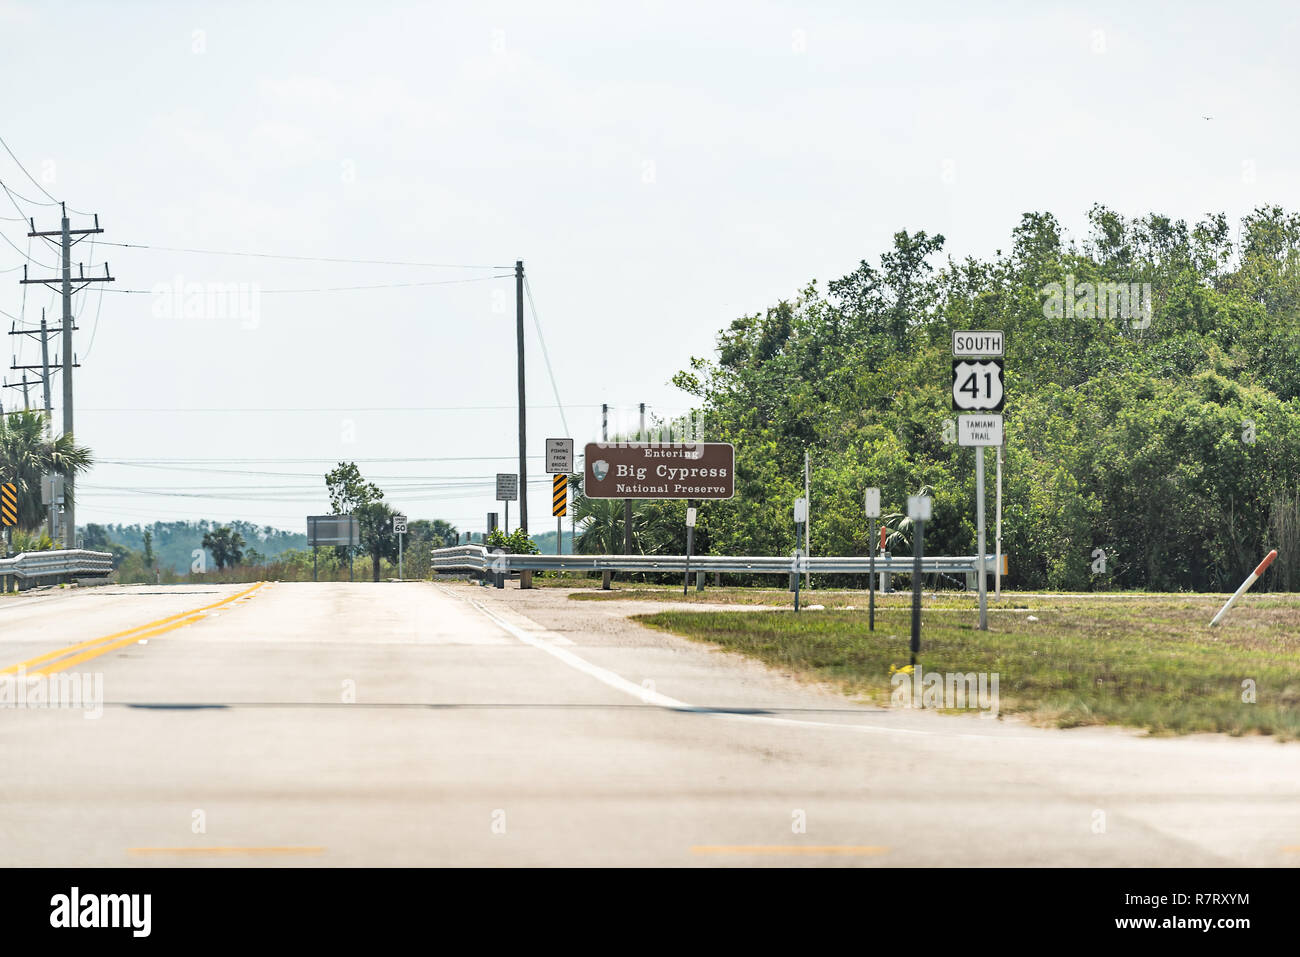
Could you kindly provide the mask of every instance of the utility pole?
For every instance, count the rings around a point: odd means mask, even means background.
[[[42,359],[42,374],[44,409],[48,430],[50,427],[50,419],[52,415],[51,402],[51,374],[49,364],[48,328],[43,309],[40,330],[40,335]]]
[[[44,411],[48,417],[51,411],[48,357],[48,330],[43,309],[40,327],[22,327],[12,323],[9,335],[39,337],[41,341],[42,361],[38,364],[20,364],[15,356],[11,365],[11,371],[22,371],[22,380],[11,384],[5,381],[5,387],[22,389],[24,411],[31,411],[28,388],[31,382],[27,375],[27,370],[39,371],[44,388],[44,408],[37,411]]]
[[[517,320],[516,324],[517,340],[518,418],[519,440],[519,527],[526,535],[528,531],[526,457],[525,347],[524,330],[524,264],[522,260],[517,260],[515,266],[517,302]]]
[[[79,276],[74,280],[71,269],[71,247],[88,236],[104,232],[99,226],[97,213],[94,228],[71,229],[65,203],[61,205],[61,225],[58,231],[37,231],[32,218],[29,236],[43,238],[50,242],[52,237],[58,237],[58,246],[61,251],[61,277],[29,279],[25,264],[23,283],[39,283],[54,288],[57,282],[62,296],[62,327],[63,377],[62,382],[63,434],[71,436],[74,432],[73,370],[75,363],[72,334],[74,327],[72,295],[90,283],[114,281],[105,262],[105,275],[101,277],[86,277],[83,266],[79,271]],[[65,483],[64,538],[65,547],[74,547],[76,543],[76,528],[73,498],[72,477],[68,476]]]
[[[45,425],[47,435],[52,431],[51,422],[52,415],[51,402],[51,372],[49,366],[48,327],[43,308],[40,329],[42,364],[42,376]],[[48,534],[53,543],[57,532],[58,497],[56,493],[55,476],[52,471],[49,475],[50,486],[48,524]]]

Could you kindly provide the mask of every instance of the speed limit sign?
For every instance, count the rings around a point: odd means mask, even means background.
[[[999,358],[984,359],[954,359],[952,365],[952,409],[960,411],[986,411],[993,412],[1003,410],[1005,396],[1003,359]]]

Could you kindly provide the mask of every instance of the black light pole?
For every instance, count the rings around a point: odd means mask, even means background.
[[[797,613],[799,609],[799,588],[800,580],[799,569],[800,545],[804,539],[803,527],[807,520],[807,498],[796,498],[794,506],[794,516],[796,536],[796,545],[794,553],[794,564],[793,568],[794,580],[794,609]]]
[[[911,665],[915,666],[920,647],[920,626],[923,544],[924,524],[931,516],[931,500],[929,496],[911,496],[909,500],[909,516],[913,522],[913,535],[914,553],[912,591]]]
[[[683,596],[687,597],[690,571],[689,565],[693,547],[693,538],[696,521],[697,511],[689,502],[686,512],[687,538],[686,557],[683,591]]]

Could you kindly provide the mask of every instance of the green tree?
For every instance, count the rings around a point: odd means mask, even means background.
[[[229,526],[221,526],[203,535],[202,547],[208,550],[219,571],[237,565],[242,561],[245,542],[241,534],[232,530]]]
[[[88,470],[94,461],[89,448],[77,445],[71,433],[51,439],[46,415],[35,412],[22,411],[0,415],[0,482],[15,484],[18,498],[18,527],[35,531],[46,519],[46,509],[41,503],[41,479],[50,472],[70,480]],[[68,485],[65,494],[71,498],[73,487]]]
[[[358,521],[362,549],[372,560],[373,581],[379,581],[382,559],[396,561],[398,556],[398,541],[393,529],[392,520],[396,512],[386,504],[381,501],[374,500],[358,505],[353,512]]]
[[[338,466],[325,475],[325,481],[332,508],[334,514],[352,514],[362,506],[383,498],[383,493],[375,484],[364,481],[355,463],[341,461]]]
[[[535,542],[521,529],[517,529],[508,535],[499,528],[491,530],[484,544],[489,549],[500,549],[511,554],[538,554],[538,548]]]

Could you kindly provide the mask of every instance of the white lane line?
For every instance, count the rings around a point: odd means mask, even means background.
[[[470,604],[499,626],[522,642],[552,655],[566,664],[614,688],[639,699],[644,703],[654,704],[664,707],[682,709],[692,707],[686,703],[659,693],[622,677],[614,672],[596,665],[572,652],[532,635],[514,625],[473,599],[467,599]]]
[[[550,654],[569,666],[643,702],[677,710],[690,710],[711,717],[789,727],[813,727],[869,733],[900,734],[918,736],[933,736],[935,732],[913,729],[883,727],[868,725],[815,721],[711,710],[697,707],[639,685],[607,669],[592,663],[572,652],[556,646],[517,627],[472,598],[465,598],[469,603],[492,621],[522,642]]]

